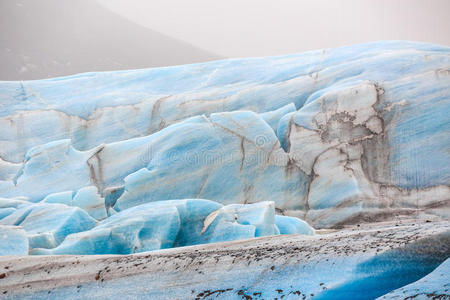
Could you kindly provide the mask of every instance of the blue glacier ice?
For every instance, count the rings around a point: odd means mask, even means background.
[[[275,224],[279,230],[280,234],[297,234],[297,233],[309,235],[313,235],[315,232],[313,228],[304,221],[298,218],[289,217],[287,216],[275,215]]]
[[[450,298],[450,283],[449,279],[450,269],[450,259],[446,259],[443,263],[430,273],[417,281],[393,291],[376,299],[443,299]]]
[[[292,233],[310,235],[314,235],[314,229],[305,222],[295,217],[281,216],[275,215],[275,202],[262,202],[251,204],[232,204],[225,206],[214,201],[199,199],[191,199],[156,201],[142,204],[116,212],[105,218],[105,205],[102,206],[102,218],[97,220],[88,214],[90,206],[78,205],[94,198],[93,204],[99,199],[95,188],[89,187],[80,190],[74,198],[72,191],[51,194],[39,203],[35,203],[18,199],[0,199],[0,225],[8,229],[8,237],[17,234],[17,240],[26,239],[26,253],[37,254],[127,254],[176,247],[281,234],[278,225],[283,229],[282,234]],[[14,231],[9,230],[7,225],[16,226]],[[76,196],[80,196],[81,201],[76,201]]]
[[[122,211],[98,223],[95,227],[88,230],[68,235],[60,245],[51,249],[42,249],[32,244],[31,254],[126,254],[191,245],[250,238],[281,234],[277,224],[283,225],[283,233],[314,235],[314,231],[309,225],[297,218],[282,216],[282,221],[276,220],[274,202],[263,202],[252,204],[236,204],[225,206],[212,201],[200,199],[184,199],[178,200],[158,201],[140,205]],[[286,226],[290,230],[285,230]]]
[[[267,124],[268,123],[270,127],[275,131],[276,133],[281,119],[282,118],[290,113],[292,113],[296,111],[296,107],[294,103],[290,103],[276,110],[263,113],[259,114]]]
[[[386,41],[273,57],[235,59],[171,67],[113,72],[95,72],[43,80],[0,83],[0,299],[82,298],[253,299],[361,299],[448,296],[450,244],[450,47],[403,41]]]
[[[105,205],[105,199],[101,197],[98,193],[97,187],[93,186],[87,186],[78,190],[76,194],[71,191],[62,192],[50,194],[45,197],[40,203],[60,203],[81,208],[94,218],[98,220],[104,219],[108,216],[108,212]]]
[[[312,234],[315,228],[339,228],[346,225],[411,217],[436,220],[449,219],[450,171],[450,121],[450,49],[444,46],[402,41],[390,41],[363,44],[275,57],[236,59],[181,66],[113,72],[96,72],[43,80],[0,83],[0,224],[20,226],[25,230],[32,253],[128,253],[270,235],[295,233]],[[126,223],[134,211],[137,219]]]
[[[0,225],[0,241],[1,239],[0,248],[0,255],[28,255],[29,251],[29,242],[25,230],[18,226],[4,225]]]
[[[71,207],[61,204],[27,204],[20,206],[17,210],[0,220],[0,225],[10,225],[19,226],[25,230],[29,243],[30,248],[53,248],[60,244],[69,234],[87,230],[97,225],[95,219],[91,218],[86,212],[79,208]]]
[[[274,201],[277,211],[304,219],[317,227],[334,227],[366,219],[377,220],[396,215],[448,218],[450,159],[446,149],[450,143],[449,134],[449,48],[429,44],[393,41],[363,44],[276,57],[238,59],[164,68],[83,74],[46,80],[0,83],[0,135],[0,197],[24,197],[33,202],[43,201],[48,195],[72,191],[73,198],[60,201],[86,210],[98,220],[123,209],[153,201],[196,198],[208,199],[225,204]]]
[[[174,205],[153,205],[153,207],[142,207],[138,206],[125,211],[122,213],[116,214],[101,222],[93,229],[68,235],[62,244],[55,248],[50,250],[42,249],[35,249],[31,254],[126,254],[168,248],[172,247],[180,227],[180,218],[177,210]]]
[[[248,238],[275,235],[279,234],[280,232],[275,223],[274,202],[260,202],[258,203],[245,205],[239,204],[234,204],[228,205],[216,211],[205,219],[205,224],[202,231],[205,242],[216,242],[227,241],[235,239],[244,239]]]
[[[25,200],[21,199],[14,199],[0,198],[0,220],[6,217],[15,212],[18,208],[29,204],[29,202]]]

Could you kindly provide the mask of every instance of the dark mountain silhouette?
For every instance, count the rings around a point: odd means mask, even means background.
[[[0,24],[1,28],[0,43],[0,80],[21,80],[45,78],[72,74],[80,72],[114,70],[165,66],[206,61],[222,58],[217,55],[203,50],[182,41],[174,39],[136,24],[108,10],[94,0],[0,0]],[[156,12],[149,12],[150,16]]]

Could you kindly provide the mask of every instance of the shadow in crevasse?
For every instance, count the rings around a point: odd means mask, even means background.
[[[373,299],[385,295],[391,291],[416,281],[430,273],[450,256],[450,230],[442,234],[419,240],[402,248],[387,251],[358,265],[355,270],[355,279],[341,285],[335,288],[329,289],[318,295],[314,299]]]

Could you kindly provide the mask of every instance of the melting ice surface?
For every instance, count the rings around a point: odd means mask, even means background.
[[[235,204],[226,206],[210,200],[194,199],[159,201],[140,205],[124,210],[102,220],[96,220],[85,211],[68,203],[66,193],[61,193],[51,197],[53,203],[33,203],[18,200],[0,199],[1,210],[8,214],[0,220],[0,234],[4,235],[0,249],[2,255],[35,254],[127,254],[174,247],[282,234],[314,234],[314,229],[305,222],[295,217],[276,216],[274,202],[262,202],[251,204]],[[68,205],[57,204],[58,200]]]
[[[123,254],[190,245],[290,233],[313,234],[314,228],[326,228],[412,216],[420,218],[447,219],[450,188],[450,121],[450,48],[413,42],[379,42],[276,57],[236,59],[164,68],[83,74],[46,80],[0,83],[0,235],[6,243],[0,244],[0,254]]]

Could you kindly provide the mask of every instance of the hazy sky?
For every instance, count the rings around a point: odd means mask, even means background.
[[[379,40],[409,40],[429,42],[450,46],[450,0],[0,0],[0,80],[21,80],[53,77],[83,72],[142,68],[201,62],[225,58],[279,55]]]
[[[257,56],[282,54],[377,40],[397,39],[423,41],[450,45],[450,0],[268,0],[229,0],[223,1],[207,0],[98,0],[104,5],[125,17],[144,26],[223,56],[230,57]]]

